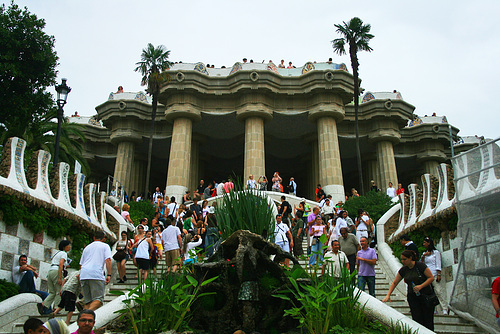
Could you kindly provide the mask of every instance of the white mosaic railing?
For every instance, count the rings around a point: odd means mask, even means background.
[[[400,210],[398,229],[388,238],[390,242],[404,230],[428,217],[446,209],[454,205],[455,197],[450,200],[448,197],[448,182],[449,178],[448,171],[448,166],[445,164],[441,164],[436,167],[439,183],[437,201],[433,210],[431,207],[431,182],[429,173],[422,176],[423,192],[423,199],[420,212],[417,216],[417,184],[410,184],[408,187],[409,205],[406,205],[404,194],[399,194]],[[405,220],[405,212],[408,212],[408,216]]]
[[[48,166],[51,158],[51,154],[45,151],[37,151],[37,183],[34,189],[30,188],[27,181],[24,166],[26,142],[22,139],[14,137],[10,139],[10,152],[4,152],[4,154],[10,154],[10,167],[7,178],[0,176],[0,184],[55,206],[79,217],[102,229],[106,233],[116,239],[116,235],[107,226],[104,204],[106,196],[106,192],[101,192],[99,196],[99,201],[101,216],[97,217],[95,194],[97,188],[95,184],[91,183],[89,185],[90,208],[86,208],[84,198],[84,187],[85,175],[81,174],[76,174],[76,208],[71,204],[68,186],[68,179],[70,167],[67,163],[61,162],[54,168],[59,168],[59,193],[56,199],[52,196],[48,174]]]

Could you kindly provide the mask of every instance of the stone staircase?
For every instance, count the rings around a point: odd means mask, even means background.
[[[435,333],[443,334],[476,333],[487,333],[474,324],[452,314],[446,315],[439,314],[434,316]],[[382,300],[386,295],[392,282],[386,273],[389,268],[383,259],[379,258],[375,267],[376,277],[375,293],[377,299]],[[401,313],[411,318],[410,310],[405,296],[396,289],[391,296],[391,301],[386,304]],[[299,262],[305,269],[308,263],[307,261],[301,260]],[[307,246],[305,239],[303,245],[304,254],[306,252]],[[404,282],[400,282],[400,287],[405,287]],[[321,268],[316,274],[321,274]],[[366,291],[368,294],[368,288],[366,287]]]

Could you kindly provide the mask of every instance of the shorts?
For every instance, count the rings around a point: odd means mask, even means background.
[[[84,303],[87,304],[91,303],[92,301],[99,300],[102,304],[104,300],[105,288],[105,280],[81,280],[82,292],[84,296]]]
[[[167,251],[165,254],[165,258],[166,264],[169,268],[170,267],[173,265],[179,265],[180,263],[180,259],[179,261],[180,255],[180,251],[179,249],[175,249],[173,250]]]
[[[153,244],[157,247],[158,251],[162,251],[163,250],[163,246],[160,242],[160,244]]]
[[[289,253],[290,251],[290,247],[288,242],[276,242],[276,246],[277,245],[284,251]]]
[[[77,298],[77,296],[73,293],[69,291],[63,291],[61,297],[61,301],[58,306],[58,307],[62,309],[63,308],[68,312],[74,312],[75,310],[75,306]]]
[[[136,258],[136,261],[138,269],[147,270],[149,270],[150,262],[150,260],[148,259],[140,258]]]

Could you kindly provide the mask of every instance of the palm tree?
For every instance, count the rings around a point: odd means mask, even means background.
[[[344,20],[343,24],[335,24],[336,30],[343,37],[332,40],[334,51],[340,55],[346,54],[345,45],[349,44],[349,51],[354,79],[354,95],[355,117],[356,148],[357,164],[360,189],[361,195],[364,191],[361,162],[361,158],[359,140],[358,113],[359,109],[359,72],[358,74],[359,64],[357,54],[358,51],[366,51],[370,52],[373,50],[369,45],[369,41],[375,36],[369,33],[372,25],[368,24],[364,25],[362,20],[357,17],[353,17],[347,24]]]
[[[161,86],[166,82],[170,80],[169,74],[163,71],[169,69],[172,63],[167,60],[171,52],[163,45],[159,45],[158,47],[154,47],[151,43],[148,43],[147,47],[142,50],[141,61],[136,63],[137,67],[135,69],[136,72],[140,72],[142,76],[141,85],[147,86],[146,92],[152,96],[152,116],[150,134],[148,153],[148,159],[145,191],[146,197],[148,193],[151,169],[152,153],[152,149],[154,129],[154,124],[157,110],[158,98]]]

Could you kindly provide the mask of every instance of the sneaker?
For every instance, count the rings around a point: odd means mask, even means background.
[[[82,300],[81,300],[77,302],[76,301],[75,305],[79,312],[80,312],[84,309],[84,305]]]
[[[40,315],[43,315],[44,313],[44,307],[42,303],[37,303],[37,308]]]
[[[125,283],[127,280],[127,278],[125,274],[122,279]]]
[[[120,283],[125,283],[125,281],[121,279],[117,282]]]

